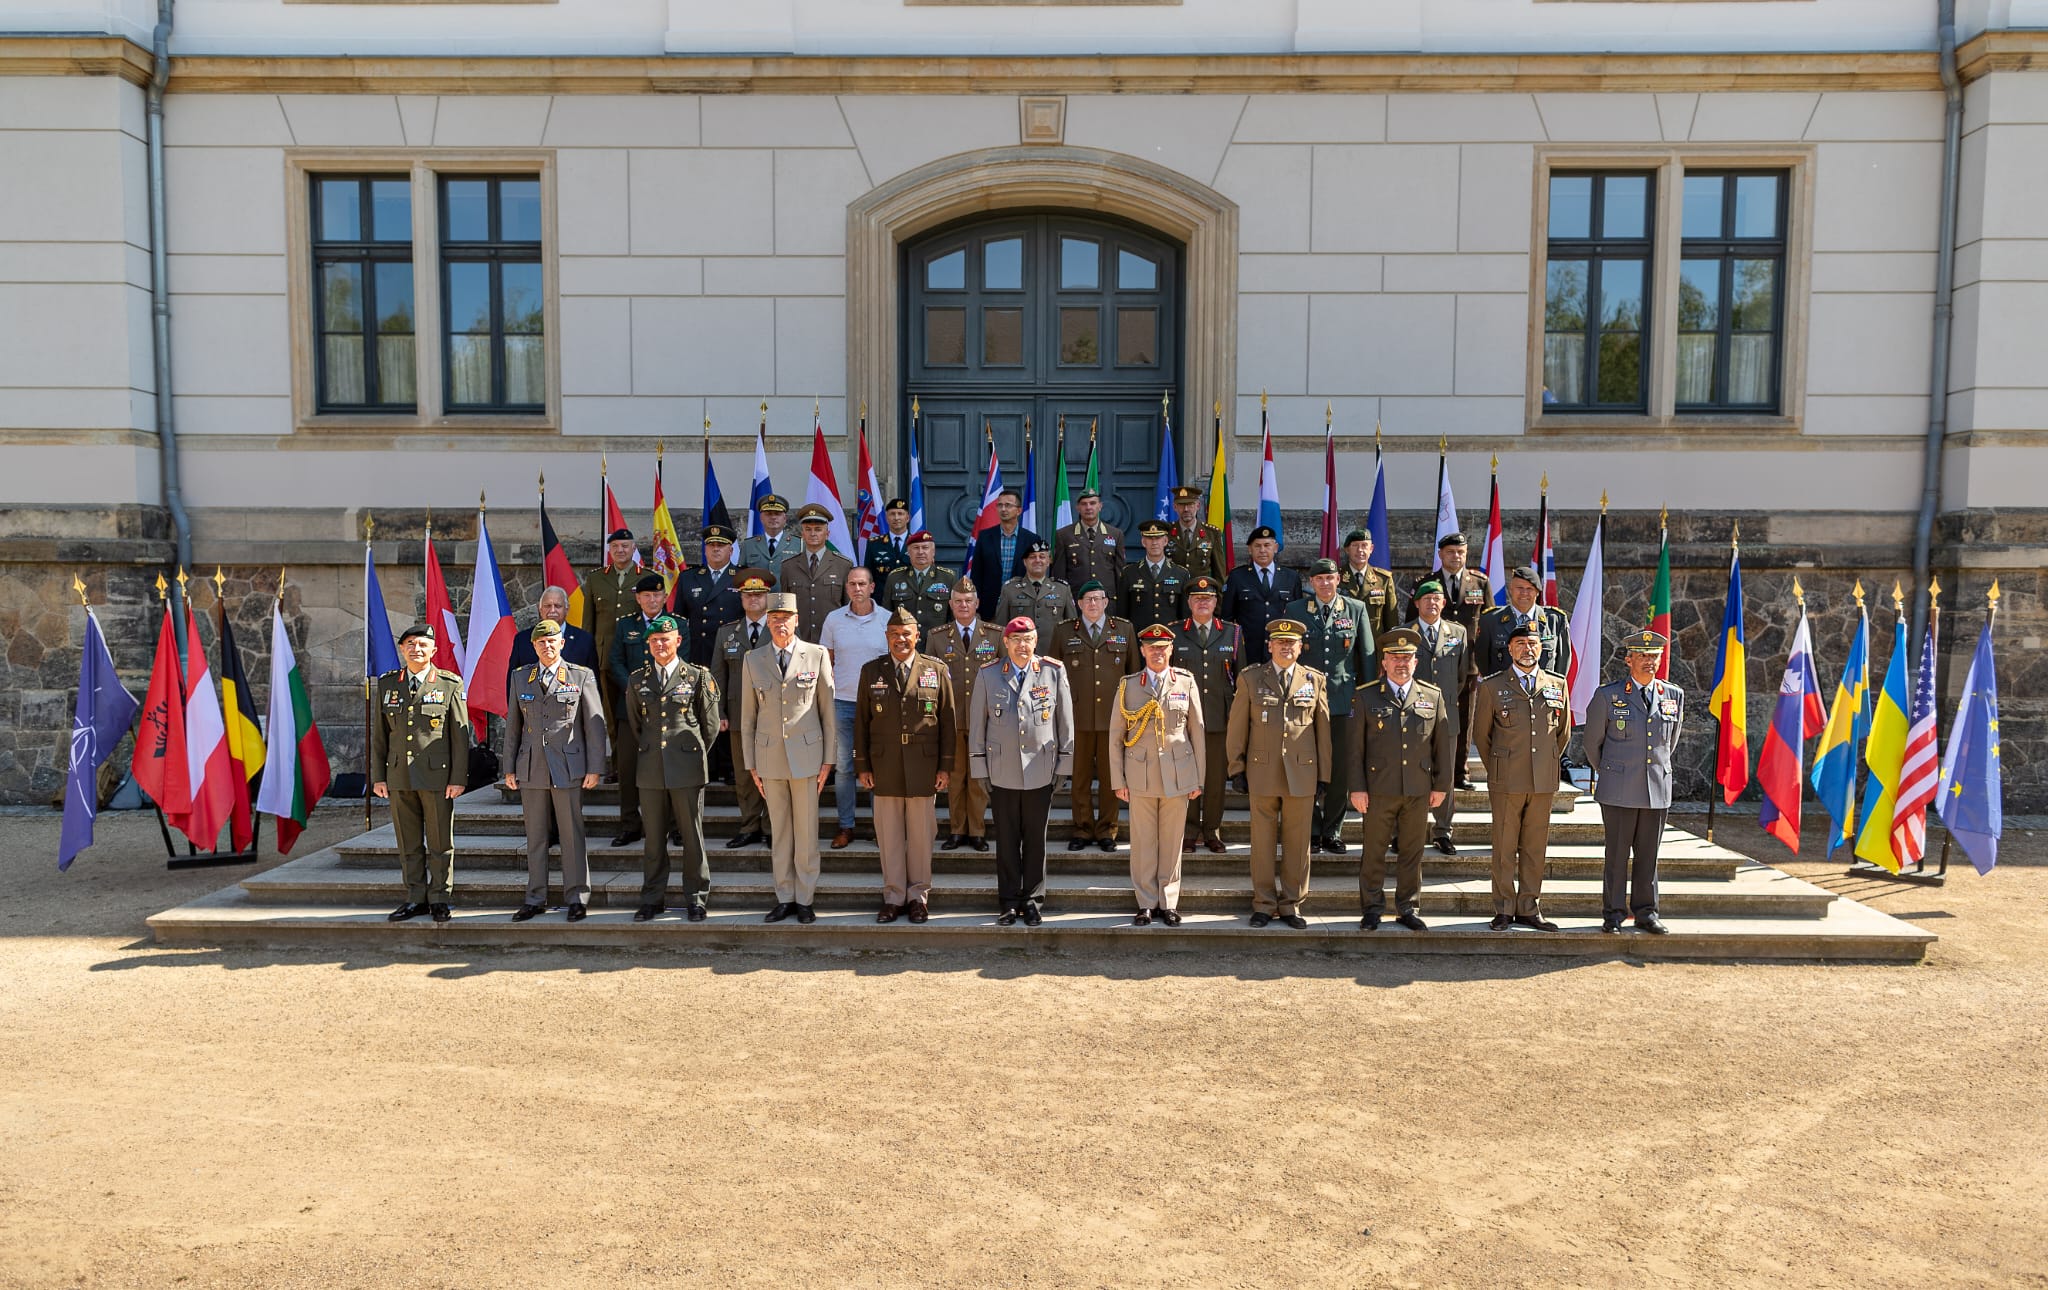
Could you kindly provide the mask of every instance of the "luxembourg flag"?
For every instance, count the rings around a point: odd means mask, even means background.
[[[1507,605],[1507,580],[1508,572],[1505,561],[1504,537],[1496,471],[1491,484],[1491,502],[1481,566],[1487,576],[1492,603],[1497,606]]]
[[[1261,414],[1263,439],[1263,457],[1259,479],[1259,499],[1256,524],[1270,529],[1284,550],[1284,540],[1276,470],[1273,457],[1270,426],[1263,396]]]
[[[1804,742],[1824,731],[1826,722],[1817,675],[1813,664],[1807,618],[1802,600],[1796,632],[1771,723],[1758,764],[1757,778],[1763,797],[1759,823],[1794,852],[1798,852],[1803,779]]]
[[[480,505],[476,564],[472,584],[472,596],[462,672],[466,682],[466,695],[470,711],[504,716],[508,712],[506,681],[516,628],[486,525],[484,508]]]

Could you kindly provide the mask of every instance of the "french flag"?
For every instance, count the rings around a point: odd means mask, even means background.
[[[1759,823],[1795,853],[1799,850],[1800,815],[1804,774],[1803,761],[1805,742],[1823,732],[1826,722],[1818,679],[1813,663],[1807,617],[1802,603],[1792,648],[1758,766],[1757,780],[1763,796]]]
[[[466,694],[470,711],[504,716],[508,712],[506,681],[515,633],[515,623],[487,529],[483,509],[480,505],[477,553],[467,634],[467,650],[462,671],[467,683]]]
[[[1264,444],[1263,457],[1259,479],[1259,498],[1256,524],[1271,529],[1279,545],[1284,548],[1284,540],[1276,471],[1273,457],[1270,426],[1267,413],[1262,399],[1261,419]]]

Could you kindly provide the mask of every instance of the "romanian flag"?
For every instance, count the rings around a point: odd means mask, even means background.
[[[233,850],[246,851],[254,844],[254,830],[251,806],[257,780],[265,764],[266,751],[252,695],[242,667],[223,600],[217,606],[219,617],[220,679],[228,753],[232,768],[230,776],[231,798],[230,826]]]
[[[552,525],[545,508],[544,488],[540,494],[539,519],[543,560],[543,585],[561,587],[569,596],[567,622],[580,624],[583,620],[584,606],[580,581]]]
[[[1725,803],[1733,805],[1750,780],[1746,726],[1746,654],[1743,623],[1742,585],[1738,551],[1732,556],[1721,643],[1709,705],[1719,727],[1716,770],[1716,779],[1723,789]]]
[[[1864,752],[1872,786],[1857,833],[1855,856],[1898,874],[1902,865],[1893,845],[1893,826],[1907,740],[1909,692],[1907,676],[1908,630],[1902,610],[1895,628],[1894,646],[1884,683],[1879,695]]]
[[[1662,529],[1660,559],[1651,597],[1648,622],[1649,629],[1666,639],[1667,644],[1658,661],[1655,678],[1668,681],[1673,651],[1671,643],[1672,589],[1670,548],[1667,527]]]
[[[1221,429],[1219,411],[1215,423],[1217,443],[1208,492],[1208,506],[1206,522],[1221,533],[1225,547],[1223,564],[1226,569],[1235,568],[1235,557],[1228,486],[1229,460],[1227,446]]]
[[[673,591],[684,564],[680,542],[663,490],[661,467],[658,461],[653,500],[652,571],[664,577],[669,597],[669,608],[673,609]]]

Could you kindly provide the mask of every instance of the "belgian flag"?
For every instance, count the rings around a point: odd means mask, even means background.
[[[224,600],[217,599],[220,679],[227,749],[234,772],[229,777],[232,799],[230,818],[232,845],[237,852],[249,850],[255,841],[251,804],[267,755],[252,696],[226,614]]]

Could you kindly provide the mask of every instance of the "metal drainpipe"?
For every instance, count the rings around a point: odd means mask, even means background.
[[[1938,0],[1939,69],[1945,95],[1945,124],[1943,170],[1932,349],[1930,417],[1925,442],[1922,497],[1914,535],[1913,574],[1916,590],[1929,586],[1932,536],[1939,506],[1943,458],[1948,419],[1948,390],[1953,309],[1954,248],[1959,192],[1960,140],[1964,103],[1957,66],[1954,0]],[[1911,616],[1913,639],[1918,639],[1928,620],[1926,597],[1915,592]]]
[[[172,26],[172,0],[159,0],[158,19],[152,38],[153,68],[146,94],[148,191],[151,244],[151,288],[153,323],[153,367],[162,495],[173,524],[177,567],[191,569],[191,529],[182,494],[172,396],[166,238],[166,209],[163,145],[163,101],[170,68],[168,44]],[[185,643],[183,631],[177,633],[181,656]],[[174,583],[172,597],[183,598]]]

